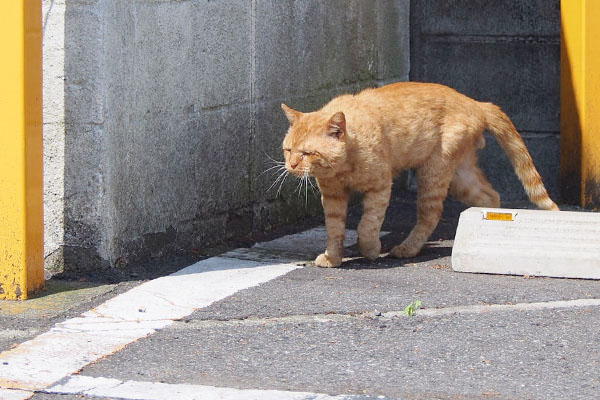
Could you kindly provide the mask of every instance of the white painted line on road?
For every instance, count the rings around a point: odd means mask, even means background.
[[[28,391],[17,390],[5,389],[0,388],[0,399],[5,400],[26,400],[30,398],[34,395],[34,392]]]
[[[76,375],[68,378],[65,382],[61,382],[45,390],[46,393],[65,395],[69,394],[129,399],[162,400],[166,399],[189,400],[254,400],[258,399],[265,400],[342,400],[365,399],[365,396],[348,395],[330,396],[332,395],[303,392],[297,392],[273,390],[239,389],[187,384],[173,384],[133,381],[121,381],[117,379],[101,378]],[[373,397],[381,400],[385,397]]]
[[[528,303],[506,304],[478,305],[458,306],[442,308],[424,308],[416,310],[416,315],[423,316],[441,316],[465,313],[483,313],[509,311],[533,311],[549,309],[574,308],[600,306],[600,299],[577,299],[573,300],[540,302]],[[407,316],[403,311],[394,311],[381,314],[388,318],[402,316]]]
[[[49,331],[0,354],[0,389],[10,389],[41,390],[78,371],[86,365],[102,357],[113,354],[132,342],[151,334],[190,314],[197,309],[202,308],[237,292],[274,279],[300,267],[279,256],[254,259],[243,254],[250,253],[252,249],[239,249],[234,253],[239,257],[228,255],[204,260],[170,275],[147,282],[109,300],[98,307],[85,313],[81,317],[73,318],[57,324]],[[320,247],[324,245],[324,228],[316,228],[305,232],[277,239],[274,245],[280,249],[296,252],[310,248],[316,237]],[[348,231],[347,246],[357,241],[355,231]]]
[[[86,365],[104,356],[112,354],[130,343],[155,332],[200,308],[205,307],[240,290],[255,286],[285,274],[300,267],[291,264],[263,263],[219,257],[215,257],[197,263],[173,274],[147,282],[109,300],[98,307],[85,313],[80,317],[70,319],[56,325],[49,331],[12,349],[0,354],[0,387],[11,389],[23,389],[40,390],[78,371]]]

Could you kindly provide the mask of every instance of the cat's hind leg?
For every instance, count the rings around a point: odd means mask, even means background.
[[[418,184],[417,207],[417,223],[408,236],[401,244],[392,248],[390,255],[395,257],[402,258],[414,257],[418,254],[436,227],[442,214],[444,200],[447,195],[449,186],[452,179],[454,168],[438,158],[430,161],[418,169],[416,172]]]
[[[380,255],[381,245],[379,235],[381,228],[390,199],[392,183],[390,178],[383,186],[375,190],[365,191],[363,201],[363,214],[360,222],[358,226],[358,245],[360,254],[371,260],[375,260]]]
[[[449,191],[453,197],[467,205],[472,206],[497,208],[500,207],[500,196],[493,188],[477,165],[476,162],[476,157],[474,153],[469,153],[461,162],[456,169],[453,176]]]

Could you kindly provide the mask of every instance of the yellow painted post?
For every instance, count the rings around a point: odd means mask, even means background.
[[[0,299],[24,299],[42,288],[44,284],[43,255],[43,184],[42,167],[43,163],[42,142],[42,29],[41,0],[10,0],[0,3],[0,54],[2,58],[0,65]]]
[[[600,35],[600,0],[561,0],[562,33],[561,38],[561,183],[563,200],[573,204],[578,204],[584,207],[596,209],[600,207]]]

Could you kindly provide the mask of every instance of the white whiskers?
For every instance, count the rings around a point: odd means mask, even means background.
[[[274,188],[277,188],[276,198],[278,197],[281,191],[284,182],[287,177],[288,172],[285,166],[285,161],[279,161],[274,159],[264,152],[268,159],[267,163],[272,165],[266,169],[257,176],[257,180],[261,176],[266,173],[270,173],[271,177],[276,176],[276,178],[269,187],[266,191],[267,192]]]
[[[279,173],[279,174],[275,180],[267,190],[267,192],[277,185],[277,183],[281,181],[280,185],[282,185],[283,182],[288,173],[284,166],[283,169],[284,170],[279,170],[275,173]]]
[[[262,172],[257,176],[257,178],[270,171],[277,169],[274,173],[280,172],[283,169],[285,169],[285,165],[284,163],[282,164],[277,164],[268,168]]]
[[[313,183],[309,174],[308,168],[306,168],[302,171],[302,175],[299,178],[299,182],[294,193],[298,192],[298,197],[301,198],[302,191],[304,192],[305,198],[305,208],[308,204],[308,189],[310,185],[312,194],[315,195],[318,193],[318,190]]]
[[[267,162],[272,165],[267,168],[256,177],[258,178],[264,174],[269,173],[271,177],[275,177],[275,179],[266,191],[267,192],[273,189],[277,188],[276,198],[278,198],[282,190],[285,181],[289,173],[285,166],[285,162],[272,159],[271,157],[267,155],[269,159]],[[298,183],[293,193],[298,193],[298,198],[301,199],[303,193],[304,194],[305,200],[305,207],[308,207],[308,199],[309,187],[311,193],[314,195],[318,195],[319,190],[317,186],[313,183],[312,178],[309,174],[309,168],[305,168],[301,170],[301,174],[298,178]]]

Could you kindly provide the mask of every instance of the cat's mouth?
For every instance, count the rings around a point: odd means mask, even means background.
[[[287,168],[288,174],[294,175],[297,179],[312,178],[329,178],[335,176],[336,172],[333,168],[324,168],[320,166],[311,167],[296,169]]]
[[[288,172],[296,177],[300,179],[307,177],[314,177],[309,168],[304,168],[306,169],[288,169]]]

